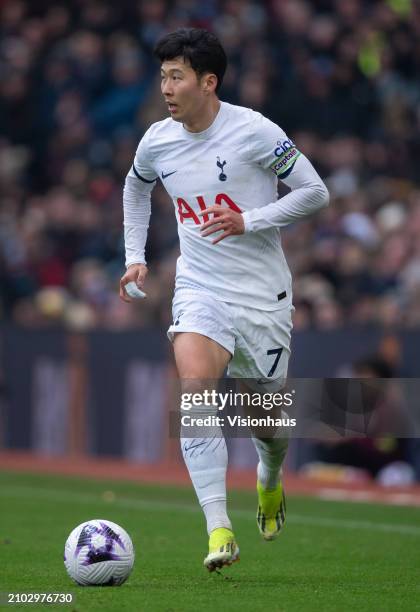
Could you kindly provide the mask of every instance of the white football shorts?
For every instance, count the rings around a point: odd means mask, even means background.
[[[290,354],[290,345],[292,326],[292,314],[294,307],[287,303],[284,308],[273,311],[266,311],[219,301],[208,294],[191,289],[178,289],[173,300],[172,313],[174,322],[169,328],[167,334],[171,342],[177,332],[194,332],[205,336],[217,342],[232,354],[228,367],[228,375],[234,378],[247,379],[246,384],[257,391],[266,392],[275,392],[282,388],[286,379]]]

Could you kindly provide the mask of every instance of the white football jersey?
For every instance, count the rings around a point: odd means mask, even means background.
[[[159,177],[172,200],[177,220],[181,255],[177,261],[176,289],[192,289],[209,293],[218,300],[266,310],[275,310],[290,304],[292,296],[291,275],[281,246],[280,227],[314,211],[326,203],[327,193],[324,184],[310,163],[298,150],[282,129],[260,114],[249,109],[222,102],[216,118],[207,130],[197,133],[188,132],[182,124],[169,118],[152,125],[141,140],[124,189],[124,215],[127,264],[144,261],[144,247],[149,213],[137,214],[135,208],[145,204],[144,193],[150,200],[150,192],[155,180]],[[202,237],[200,227],[209,217],[198,216],[199,211],[216,204],[243,213],[245,224],[245,234],[236,236],[230,236],[213,246],[212,242],[219,234]],[[278,177],[292,188],[292,192],[278,200],[277,189]],[[142,192],[143,200],[137,196]]]

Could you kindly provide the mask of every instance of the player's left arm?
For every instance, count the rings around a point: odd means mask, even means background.
[[[251,149],[250,153],[252,161],[256,162],[267,170],[273,172],[291,191],[279,199],[264,206],[246,211],[243,214],[245,232],[254,232],[274,227],[282,227],[308,216],[327,206],[329,202],[329,193],[324,183],[309,160],[301,153],[280,127],[261,115],[257,115],[252,128]]]
[[[301,219],[327,206],[329,202],[329,193],[324,183],[310,162],[296,147],[281,128],[258,113],[251,127],[250,141],[250,161],[259,165],[268,171],[272,172],[292,190],[281,198],[262,207],[249,210],[241,214],[229,209],[212,206],[198,214],[213,213],[213,218],[201,226],[201,232],[204,237],[223,230],[222,234],[213,241],[213,245],[231,235],[238,235],[248,232],[254,232],[274,227],[282,227]]]

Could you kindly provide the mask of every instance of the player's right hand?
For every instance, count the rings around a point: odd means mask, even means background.
[[[142,290],[146,276],[148,272],[147,266],[144,264],[137,263],[130,265],[125,273],[122,277],[120,281],[120,286],[119,295],[122,300],[129,303],[134,300],[126,293],[125,287],[128,283],[134,281],[138,288]]]

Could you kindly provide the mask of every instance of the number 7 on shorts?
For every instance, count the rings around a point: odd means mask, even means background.
[[[275,371],[279,361],[281,355],[284,347],[281,347],[277,348],[271,349],[267,351],[267,355],[276,355],[274,362],[270,370],[267,375],[268,377],[272,377]]]

